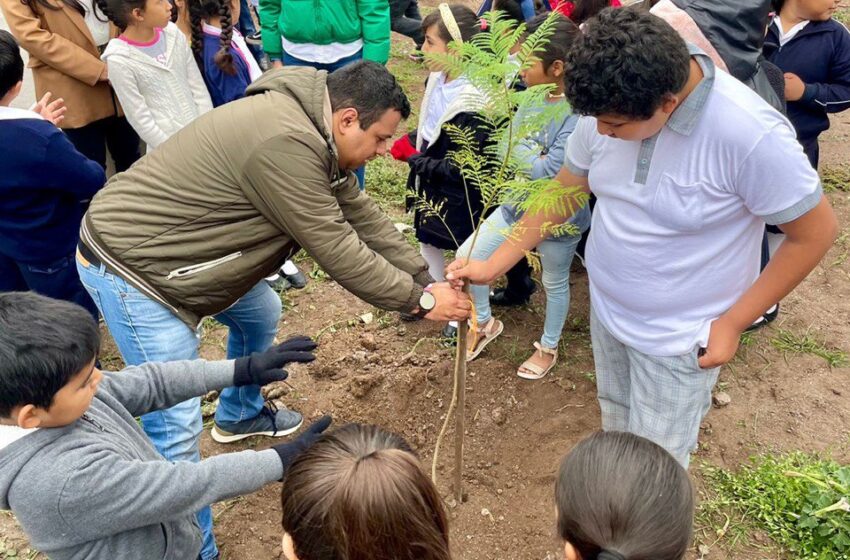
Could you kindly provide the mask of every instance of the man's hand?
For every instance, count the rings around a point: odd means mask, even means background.
[[[491,270],[486,261],[482,261],[462,259],[457,259],[446,268],[446,278],[453,288],[460,289],[467,282],[474,284],[490,284],[494,279]]]
[[[785,83],[785,96],[787,101],[797,101],[802,98],[805,91],[805,83],[800,78],[800,77],[793,73],[784,73]]]
[[[446,282],[432,284],[431,291],[436,300],[436,306],[424,318],[435,321],[464,320],[469,318],[472,307],[468,294],[454,289]]]
[[[52,93],[46,92],[44,95],[31,109],[40,115],[46,120],[57,126],[64,118],[64,114],[67,109],[64,103],[64,99],[59,98],[51,102]]]
[[[275,69],[283,68],[284,66],[282,61],[278,60],[273,60],[271,63],[272,68]]]
[[[288,378],[288,373],[283,367],[289,363],[307,363],[316,359],[312,351],[316,349],[317,345],[313,340],[305,336],[295,336],[278,345],[271,347],[263,352],[256,352],[246,357],[235,359],[234,386],[257,385],[262,386],[277,381],[282,381]]]
[[[723,316],[712,322],[710,329],[708,344],[704,354],[698,358],[700,368],[708,370],[724,365],[734,357],[739,345],[741,335],[743,330]]]

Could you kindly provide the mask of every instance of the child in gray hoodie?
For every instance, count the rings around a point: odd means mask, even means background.
[[[194,513],[213,502],[252,492],[280,478],[297,455],[310,446],[331,423],[329,416],[320,419],[295,440],[264,450],[222,454],[196,463],[164,461],[134,419],[138,416],[225,387],[286,380],[285,363],[313,361],[316,344],[306,337],[296,337],[266,351],[232,361],[207,362],[202,360],[144,364],[115,373],[101,372],[95,365],[100,343],[99,329],[90,314],[78,305],[29,293],[0,293],[0,509],[13,511],[33,545],[54,560],[72,559],[109,560],[196,559],[201,549],[201,534]]]

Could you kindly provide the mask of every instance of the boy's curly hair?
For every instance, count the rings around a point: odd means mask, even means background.
[[[690,69],[690,56],[685,42],[673,28],[658,17],[634,8],[608,9],[586,23],[583,34],[575,42],[567,58],[565,66],[565,94],[574,111],[581,114],[594,116],[609,114],[640,120],[649,119],[667,97],[682,90],[688,80]]]

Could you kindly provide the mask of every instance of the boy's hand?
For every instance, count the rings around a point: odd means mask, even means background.
[[[67,109],[62,98],[57,99],[51,102],[50,100],[52,96],[51,92],[47,92],[31,109],[40,115],[46,120],[57,126],[64,118],[64,114]]]
[[[708,344],[705,352],[698,359],[699,367],[703,369],[712,369],[723,365],[730,361],[734,356],[740,343],[740,338],[743,331],[722,316],[711,323]]]
[[[446,278],[453,288],[458,289],[462,288],[465,280],[472,284],[487,284],[491,283],[493,279],[487,265],[486,261],[482,261],[462,259],[457,259],[446,268]]]
[[[295,362],[302,363],[312,362],[316,358],[312,352],[318,346],[313,340],[305,336],[295,336],[276,346],[271,347],[263,352],[256,352],[246,357],[235,359],[234,386],[257,385],[261,386],[277,381],[282,381],[288,378],[288,372],[282,368],[287,364]]]
[[[284,475],[289,467],[299,455],[305,451],[317,441],[321,435],[332,423],[332,419],[330,415],[325,415],[305,429],[303,433],[290,442],[276,445],[272,447],[278,454],[283,465]]]
[[[462,292],[454,289],[446,282],[432,284],[431,292],[436,301],[436,305],[429,313],[425,315],[425,319],[436,321],[465,320],[469,318],[472,307],[468,294]]]
[[[793,73],[784,73],[785,83],[785,96],[787,101],[797,101],[802,98],[805,91],[805,83],[800,78],[800,77]]]

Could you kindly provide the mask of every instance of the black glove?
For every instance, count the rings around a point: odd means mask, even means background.
[[[305,429],[304,432],[292,441],[287,443],[279,444],[272,447],[278,454],[282,463],[285,474],[289,467],[300,454],[305,451],[317,441],[321,435],[332,423],[332,419],[330,415],[325,415]]]
[[[312,351],[316,349],[317,345],[313,340],[305,336],[295,336],[276,346],[271,347],[263,352],[256,352],[246,357],[235,359],[234,386],[257,385],[261,386],[270,383],[287,379],[289,373],[282,368],[287,364],[295,362],[304,363],[311,362],[316,359]]]

